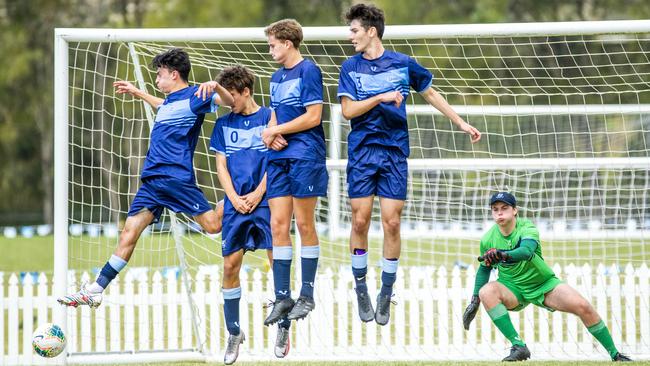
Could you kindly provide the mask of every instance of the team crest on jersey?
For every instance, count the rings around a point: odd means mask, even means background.
[[[198,210],[200,207],[201,206],[197,203],[198,204],[194,204],[193,207],[194,209]]]
[[[282,81],[283,80],[285,79],[287,74],[283,74],[281,77]]]
[[[314,185],[309,185],[308,188],[310,192],[312,192],[314,187],[312,186]]]
[[[247,120],[245,122],[244,120],[244,124],[247,128],[249,126],[250,122],[251,121]]]
[[[376,72],[377,68],[377,67],[373,65],[373,66],[370,67],[373,72]]]

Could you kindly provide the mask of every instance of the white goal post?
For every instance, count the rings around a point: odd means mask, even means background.
[[[434,109],[412,95],[407,106],[412,153],[409,162],[409,195],[402,222],[404,268],[409,274],[398,287],[418,300],[390,320],[400,325],[362,328],[352,314],[348,330],[321,319],[337,317],[337,324],[348,324],[342,315],[323,310],[291,334],[299,344],[292,354],[297,359],[455,359],[497,357],[494,351],[503,349],[503,338],[491,337],[489,322],[481,320],[470,333],[458,333],[457,318],[471,290],[472,273],[461,279],[460,269],[472,264],[478,250],[477,240],[490,222],[486,199],[495,190],[511,189],[522,203],[522,214],[538,223],[545,245],[545,257],[567,269],[583,290],[606,305],[621,292],[600,298],[595,289],[623,273],[622,267],[640,268],[650,260],[650,192],[650,59],[650,20],[632,21],[387,26],[384,37],[385,48],[410,54],[434,73],[433,87],[449,100],[455,110],[483,132],[483,141],[474,146]],[[148,62],[153,55],[173,45],[188,49],[193,64],[192,83],[215,77],[223,67],[240,61],[257,73],[256,96],[268,106],[268,76],[277,67],[268,56],[264,28],[121,29],[55,29],[54,110],[55,154],[53,298],[61,296],[78,283],[80,275],[102,264],[117,239],[94,237],[85,228],[119,227],[135,188],[154,117],[140,103],[110,94],[110,82],[123,77],[156,94]],[[221,299],[196,294],[195,280],[216,273],[211,265],[220,264],[220,251],[209,246],[216,239],[190,233],[194,226],[189,218],[167,214],[143,248],[148,254],[138,265],[152,267],[167,280],[179,276],[178,296],[187,300],[178,311],[166,310],[179,325],[159,343],[154,340],[139,349],[133,337],[120,339],[121,324],[96,331],[111,343],[97,351],[98,341],[84,343],[78,339],[92,336],[77,328],[84,314],[51,304],[53,321],[64,328],[73,343],[62,362],[113,362],[126,353],[132,360],[155,361],[168,357],[217,360],[222,357],[224,334],[218,314],[207,310]],[[345,172],[349,123],[343,119],[335,92],[340,63],[354,52],[347,41],[348,27],[304,27],[304,56],[315,59],[323,71],[325,104],[323,122],[328,140],[329,197],[320,201],[317,216],[322,251],[318,278],[333,291],[323,297],[349,296],[347,241],[351,215],[346,191]],[[522,316],[522,329],[540,345],[535,351],[544,359],[556,356],[603,359],[603,353],[580,327],[569,321],[565,340],[523,324],[534,317],[532,309]],[[612,302],[616,315],[609,321],[617,342],[636,355],[650,342],[650,324],[639,324],[639,335],[630,333],[637,312],[625,312]],[[195,157],[197,177],[212,204],[221,193],[206,144],[210,131],[205,127]],[[273,331],[250,334],[255,352],[242,350],[241,360],[267,359],[259,344],[270,345]],[[381,232],[376,210],[371,228],[372,254],[377,256]],[[450,291],[432,305],[427,303],[426,287],[444,289],[448,280]],[[111,311],[134,305],[124,296],[111,298],[110,290],[107,297]],[[254,317],[262,295],[254,290],[255,298],[246,303]],[[352,351],[342,343],[352,334],[360,339]],[[251,287],[263,283],[258,271],[250,271]],[[642,282],[648,268],[626,273]],[[626,305],[650,301],[643,292]],[[562,331],[562,319],[548,317],[548,322]],[[126,283],[147,275],[134,272]],[[84,227],[83,236],[73,233],[72,227]],[[435,323],[435,340],[426,338]],[[481,346],[468,353],[462,352],[478,342]],[[342,305],[330,305],[340,313]],[[154,314],[151,327],[157,331]],[[211,116],[205,126],[215,123]]]

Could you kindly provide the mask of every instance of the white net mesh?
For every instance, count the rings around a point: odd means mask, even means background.
[[[564,36],[392,39],[384,41],[386,48],[412,55],[435,75],[433,85],[463,117],[483,133],[481,142],[472,146],[467,136],[455,129],[447,119],[426,106],[415,92],[408,99],[411,150],[409,191],[402,227],[404,241],[400,266],[406,268],[475,263],[479,238],[491,222],[486,199],[496,190],[510,190],[517,196],[524,216],[532,219],[540,227],[544,257],[552,263],[637,265],[648,260],[650,254],[644,245],[650,230],[650,147],[650,84],[650,35],[646,34]],[[136,83],[134,60],[127,43],[70,43],[70,185],[70,209],[69,268],[84,271],[100,268],[116,247],[118,233],[139,184],[139,173],[147,150],[150,125],[142,101],[114,94],[112,83],[120,78]],[[348,243],[350,216],[344,172],[349,125],[340,115],[336,93],[340,64],[354,52],[346,41],[311,41],[300,47],[305,56],[315,61],[323,71],[325,108],[323,118],[331,170],[330,196],[319,201],[317,216],[321,245],[320,273],[349,268]],[[132,42],[148,92],[162,97],[155,87],[155,71],[147,68],[153,56],[173,46],[185,48],[192,60],[191,83],[215,79],[221,68],[240,62],[256,73],[255,98],[261,106],[269,103],[269,77],[278,67],[268,55],[266,42],[244,41],[240,42]],[[128,268],[146,267],[151,273],[181,266],[169,219],[167,213],[139,242]],[[193,277],[202,265],[221,265],[220,239],[199,234],[190,218],[179,217],[185,262]],[[208,115],[193,159],[199,186],[213,205],[224,196],[217,178],[214,158],[207,148],[216,116]],[[377,204],[370,231],[370,265],[376,269],[380,258],[381,230]],[[265,252],[246,254],[244,271],[268,269]],[[223,345],[224,329],[209,329],[205,343],[216,337]],[[422,322],[417,337],[425,342],[426,326]],[[173,344],[182,345],[183,335],[179,331]]]

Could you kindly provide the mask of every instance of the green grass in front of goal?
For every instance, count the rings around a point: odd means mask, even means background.
[[[542,240],[542,248],[545,259],[551,264],[557,263],[563,265],[571,263],[596,265],[600,263],[623,266],[632,263],[635,267],[646,261],[650,255],[645,249],[642,240],[624,240],[604,239],[591,243],[587,241],[546,241]],[[478,241],[448,238],[444,239],[430,239],[425,238],[403,240],[401,265],[435,266],[444,265],[449,269],[457,263],[477,265]],[[14,272],[35,271],[51,273],[53,269],[53,236],[26,238],[20,237],[12,238],[0,237],[0,248],[4,254],[0,258],[0,270],[6,274]],[[113,238],[79,236],[69,238],[69,268],[79,270],[88,270],[101,267],[113,252],[118,240]],[[177,251],[171,235],[152,235],[141,238],[128,267],[148,267],[159,268],[178,265]],[[222,265],[220,239],[211,239],[203,235],[191,234],[184,237],[185,257],[191,269],[200,264]],[[348,266],[350,260],[346,241],[329,242],[322,239],[321,250],[320,269],[329,267],[336,270],[341,266]],[[246,254],[243,262],[253,269],[268,270],[266,254],[259,251]],[[381,258],[381,240],[375,239],[370,241],[369,262],[371,266],[378,264]]]

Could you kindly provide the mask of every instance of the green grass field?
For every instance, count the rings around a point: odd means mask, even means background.
[[[648,261],[650,252],[641,240],[600,240],[591,242],[570,242],[562,241],[542,242],[543,255],[550,264],[558,263],[564,265],[569,263],[597,265],[599,263],[624,265],[631,263],[636,266]],[[478,242],[467,240],[450,238],[430,240],[432,239],[405,240],[402,245],[402,255],[399,265],[445,265],[449,270],[456,263],[472,263],[477,264]],[[11,239],[0,237],[0,250],[4,253],[0,257],[0,271],[7,273],[27,271],[43,271],[50,274],[53,269],[53,254],[54,240],[52,236],[25,238],[19,237]],[[69,265],[70,269],[88,270],[102,266],[114,250],[118,239],[81,237],[69,237]],[[129,264],[130,267],[151,267],[156,268],[179,265],[177,251],[171,236],[167,234],[142,237]],[[220,238],[213,239],[200,235],[194,234],[184,236],[184,249],[185,257],[190,268],[200,264],[222,265]],[[343,241],[329,242],[322,240],[320,267],[338,269],[340,265],[349,266],[347,243]],[[268,269],[266,254],[258,251],[246,254],[245,263],[253,268]],[[369,252],[370,256],[369,263],[374,264],[380,262],[381,252],[381,241],[372,239]]]
[[[427,362],[419,361],[397,362],[382,361],[380,365],[385,366],[476,366],[502,364],[495,362]],[[309,366],[313,365],[322,366],[341,366],[345,365],[366,366],[376,366],[378,362],[360,362],[356,361],[352,362],[295,362],[283,360],[281,362],[282,365],[297,366]],[[609,362],[579,361],[568,361],[564,362],[558,361],[527,361],[525,365],[543,366],[570,365],[576,365],[593,366],[609,364]],[[205,365],[205,363],[159,363],[155,364],[129,364],[136,366],[151,365],[162,366],[166,365],[171,366],[194,366]],[[247,366],[271,366],[281,364],[277,361],[271,361],[269,362],[237,362],[236,365]],[[636,361],[634,365],[650,365],[650,361]]]

